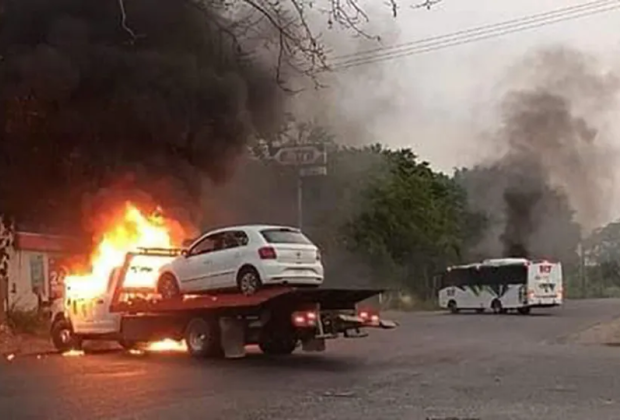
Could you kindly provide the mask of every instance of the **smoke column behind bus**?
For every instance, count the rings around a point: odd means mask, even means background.
[[[610,206],[614,193],[613,185],[616,156],[608,140],[612,137],[613,115],[615,110],[618,79],[615,74],[603,71],[601,65],[592,57],[579,51],[563,48],[542,50],[528,55],[521,64],[513,68],[510,77],[510,86],[501,103],[501,123],[497,138],[498,144],[504,151],[500,158],[479,167],[494,175],[488,187],[478,199],[489,205],[485,211],[500,220],[503,226],[489,232],[495,238],[487,238],[487,245],[494,243],[494,253],[489,246],[486,253],[498,255],[498,244],[504,256],[521,257],[547,255],[559,258],[557,254],[567,240],[566,227],[577,222],[585,233],[610,219]],[[571,236],[580,236],[578,231]]]

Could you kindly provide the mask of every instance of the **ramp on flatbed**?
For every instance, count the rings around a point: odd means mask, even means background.
[[[265,305],[276,306],[298,306],[304,304],[320,304],[322,309],[328,310],[343,309],[352,309],[359,302],[382,293],[384,290],[374,289],[317,289],[286,287],[264,288],[252,296],[246,296],[236,293],[188,295],[178,299],[168,300],[144,300],[140,299],[124,300],[114,300],[110,307],[110,312],[135,314],[140,313],[160,313],[186,311],[240,309],[254,309]]]

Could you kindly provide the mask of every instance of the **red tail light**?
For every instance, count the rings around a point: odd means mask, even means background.
[[[374,324],[379,322],[379,316],[377,312],[371,309],[359,309],[358,312],[358,316],[366,323],[370,323]]]
[[[258,251],[260,259],[276,259],[277,255],[275,249],[272,247],[263,247],[258,250]]]
[[[297,311],[292,314],[292,322],[295,327],[303,328],[306,327],[317,327],[317,313],[314,311]]]

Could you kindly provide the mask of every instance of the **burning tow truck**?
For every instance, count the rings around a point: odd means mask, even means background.
[[[378,290],[308,289],[283,286],[266,287],[249,296],[238,293],[223,293],[180,296],[174,299],[164,299],[156,292],[155,281],[159,267],[180,255],[181,249],[172,247],[170,238],[164,225],[143,215],[134,207],[128,205],[123,226],[104,237],[92,261],[93,271],[85,275],[67,277],[64,299],[56,304],[52,316],[51,338],[56,348],[62,352],[80,348],[84,340],[114,340],[126,349],[138,349],[150,343],[168,339],[184,342],[190,355],[197,357],[219,357],[236,358],[245,356],[245,345],[257,344],[264,354],[285,355],[292,353],[300,343],[303,351],[324,351],[326,340],[340,337],[355,338],[366,336],[365,328],[396,328],[395,322],[381,319],[378,313],[358,307],[359,303],[382,292]]]

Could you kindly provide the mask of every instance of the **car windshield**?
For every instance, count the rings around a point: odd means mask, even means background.
[[[304,234],[297,230],[289,228],[274,228],[272,229],[266,229],[261,231],[262,236],[266,239],[267,242],[275,244],[313,244]]]

